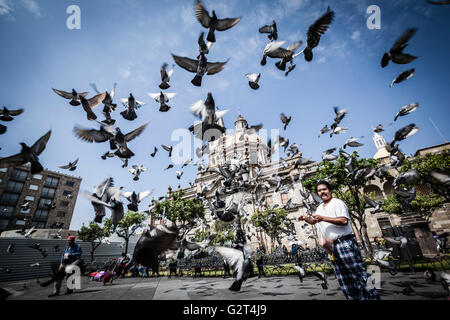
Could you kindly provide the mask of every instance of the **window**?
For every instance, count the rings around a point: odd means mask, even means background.
[[[39,174],[35,174],[31,177],[34,179],[40,180],[44,177],[43,176]]]
[[[73,187],[74,185],[74,181],[66,181],[66,186]]]
[[[272,196],[268,196],[267,195],[266,200],[267,205],[271,205],[273,202]]]
[[[55,194],[56,189],[52,188],[44,187],[43,188],[41,195],[42,197],[53,198]]]
[[[28,172],[23,170],[15,169],[14,168],[10,177],[10,179],[21,181],[25,181],[28,175]]]
[[[45,182],[45,186],[53,187],[56,188],[58,184],[59,180],[59,178],[48,176],[47,178],[46,176]]]
[[[45,223],[43,222],[38,222],[34,221],[31,223],[31,227],[35,226],[33,227],[37,228],[43,228],[45,227]]]
[[[72,191],[64,190],[63,193],[64,196],[67,196],[72,195]]]
[[[289,197],[288,193],[282,193],[281,195],[281,199],[283,204],[286,204],[289,199]]]
[[[0,172],[6,172],[9,170],[6,168],[0,168]]]
[[[43,209],[48,209],[47,205],[52,203],[50,199],[41,198],[39,201],[38,208]]]
[[[28,201],[34,201],[35,199],[35,197],[33,196],[25,196],[25,200]]]
[[[38,186],[36,185],[31,184],[29,187],[30,190],[36,190],[34,191],[38,190]]]
[[[31,209],[31,207],[29,207],[29,208],[25,210],[26,209],[21,208],[20,210],[20,214],[26,214],[30,213]]]
[[[57,213],[57,217],[62,218],[64,218],[66,213],[63,211],[58,211]]]
[[[24,183],[15,181],[9,181],[7,182],[6,191],[21,193],[24,185]]]
[[[68,207],[69,203],[68,201],[60,201],[60,206],[63,207]]]
[[[9,222],[9,220],[5,219],[0,219],[0,230],[3,230],[7,229]]]
[[[4,192],[0,201],[3,204],[9,205],[13,205],[15,206],[18,200],[19,196],[18,194],[8,193]]]
[[[0,205],[0,216],[4,217],[8,217],[13,215],[14,209],[16,207],[12,206]]]
[[[26,226],[24,225],[26,224],[24,220],[17,220],[16,223],[16,225],[22,226]]]
[[[39,219],[46,219],[48,216],[49,211],[48,210],[38,209],[35,211],[34,218]]]

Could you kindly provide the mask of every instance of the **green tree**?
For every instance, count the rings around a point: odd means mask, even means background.
[[[442,152],[437,154],[428,153],[420,157],[416,157],[411,159],[405,159],[405,162],[399,171],[402,173],[415,168],[419,174],[419,179],[418,184],[426,186],[430,189],[432,193],[444,197],[447,202],[450,200],[450,188],[432,176],[433,171],[450,176],[450,149],[446,149]]]
[[[366,245],[362,247],[367,257],[372,257],[373,253],[367,231],[367,226],[365,222],[365,202],[361,190],[368,185],[376,178],[372,175],[370,178],[362,177],[356,181],[346,168],[346,164],[347,160],[341,155],[334,161],[322,162],[319,166],[315,175],[303,183],[304,187],[311,191],[315,191],[316,183],[321,180],[325,180],[329,182],[333,190],[333,195],[345,202],[349,210],[349,214],[352,222],[356,230],[360,237]],[[352,168],[354,173],[361,169],[367,168],[376,169],[378,162],[374,159],[359,158],[357,151],[354,151],[352,155]],[[356,225],[355,221],[359,222]]]
[[[415,212],[420,214],[428,220],[431,216],[434,210],[441,207],[444,202],[445,204],[445,197],[435,194],[424,194],[418,191],[415,199],[411,201],[411,209]],[[402,208],[400,203],[397,199],[395,195],[383,201],[383,203],[381,207],[383,211],[392,214],[402,215]]]
[[[228,223],[220,220],[216,220],[212,227],[207,229],[204,232],[201,228],[195,229],[194,236],[195,240],[199,242],[208,237],[214,232],[217,236],[211,241],[211,245],[222,245],[227,242],[233,242],[235,238],[234,229],[232,223]]]
[[[171,194],[169,198],[157,203],[156,202],[155,210],[151,213],[154,218],[159,219],[165,218],[172,222],[175,225],[180,224],[185,226],[184,232],[180,236],[181,238],[196,226],[196,220],[204,218],[205,209],[202,201],[193,199],[183,199],[183,190],[179,190]]]
[[[255,227],[260,228],[270,237],[271,241],[271,247],[273,251],[275,241],[282,232],[287,227],[284,221],[286,220],[288,213],[282,208],[276,208],[274,209],[268,209],[262,211],[258,210],[252,215],[250,220]]]
[[[104,238],[109,236],[110,232],[108,228],[99,226],[96,222],[90,222],[88,226],[85,226],[84,223],[78,232],[78,236],[82,241],[91,243],[91,252],[90,250],[91,263],[94,259],[94,253],[96,249],[100,246]]]
[[[114,232],[114,229],[111,218],[106,219],[104,225],[109,231],[111,233],[115,232],[119,237],[125,239],[125,248],[124,252],[128,254],[128,247],[130,238],[135,234],[137,229],[145,226],[144,222],[146,219],[146,215],[142,213],[131,211],[129,210],[124,216],[119,223]]]

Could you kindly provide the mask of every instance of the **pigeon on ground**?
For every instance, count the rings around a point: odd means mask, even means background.
[[[245,76],[249,81],[249,85],[252,89],[256,90],[259,88],[259,84],[258,84],[260,77],[261,73],[249,73],[245,74]]]
[[[166,104],[170,100],[177,94],[175,93],[165,93],[161,92],[159,93],[148,93],[149,96],[157,102],[160,103],[160,107],[159,111],[162,112],[168,112],[171,107]]]
[[[207,41],[214,42],[216,41],[214,32],[215,30],[220,31],[224,31],[229,29],[236,25],[240,21],[241,17],[236,18],[232,18],[218,19],[216,15],[215,10],[212,10],[212,16],[209,16],[209,14],[200,0],[197,0],[195,7],[195,15],[197,19],[204,28],[208,28],[209,30],[207,37]]]
[[[397,40],[394,45],[390,50],[389,53],[385,52],[382,58],[381,63],[382,68],[386,67],[390,60],[395,63],[400,64],[407,64],[411,62],[417,58],[417,57],[407,54],[403,53],[404,48],[408,45],[409,40],[415,33],[418,30],[414,28],[410,28],[399,38]]]
[[[169,158],[172,156],[173,146],[167,146],[162,144],[161,147],[165,150],[169,152],[168,157],[169,155]]]
[[[233,271],[234,281],[232,285],[228,290],[235,291],[240,291],[242,284],[250,275],[251,270],[252,266],[250,259],[254,252],[252,248],[246,245],[245,244],[241,250],[226,247],[216,246],[212,248],[222,256]]]
[[[222,62],[208,62],[205,54],[201,53],[196,61],[187,57],[182,57],[172,54],[174,60],[179,66],[188,71],[196,74],[194,78],[190,82],[195,86],[200,87],[202,83],[202,78],[205,74],[212,75],[222,71],[228,61]]]
[[[31,162],[31,174],[35,174],[40,172],[44,169],[40,163],[38,157],[44,150],[49,140],[51,134],[51,130],[44,135],[40,138],[30,147],[21,141],[20,145],[22,146],[20,153],[4,158],[0,158],[0,168],[4,168],[15,167]]]
[[[393,148],[395,144],[395,142],[404,140],[405,139],[413,135],[419,131],[419,127],[418,127],[413,123],[414,124],[410,124],[402,128],[397,131],[396,132],[393,140],[390,144],[391,147]]]
[[[170,87],[169,83],[171,75],[172,75],[174,70],[173,66],[172,65],[172,69],[168,71],[166,71],[166,69],[168,65],[167,63],[164,63],[161,68],[160,72],[161,78],[161,83],[159,86],[160,89],[164,90],[169,88]]]
[[[392,88],[394,84],[397,84],[406,80],[410,78],[414,75],[415,71],[415,70],[413,67],[412,69],[405,71],[401,73],[394,79],[393,80],[390,85],[390,88]]]
[[[136,212],[138,212],[138,206],[141,201],[147,197],[152,194],[153,190],[148,190],[139,193],[133,192],[135,191],[129,192],[122,192],[122,196],[127,199],[130,203],[127,206],[129,210]]]
[[[291,120],[292,116],[288,117],[283,113],[281,113],[280,118],[282,122],[284,125],[284,130],[286,130],[286,128],[289,124]]]
[[[10,110],[5,107],[4,106],[2,110],[0,110],[0,120],[5,121],[12,121],[14,116],[17,116],[23,113],[24,109],[22,108],[15,110]]]
[[[140,177],[141,172],[143,172],[147,171],[147,168],[145,166],[141,165],[133,165],[131,170],[130,168],[129,171],[129,172],[134,175],[133,180],[135,181],[139,180],[139,175]]]
[[[304,54],[305,60],[309,62],[312,61],[313,57],[312,49],[316,47],[319,44],[321,36],[326,32],[329,26],[332,22],[334,17],[334,11],[330,11],[330,7],[328,7],[327,12],[318,19],[308,28],[307,35],[307,45],[303,52]]]
[[[321,285],[324,290],[328,289],[328,285],[327,278],[326,274],[323,272],[313,272],[314,275],[322,281]]]
[[[154,157],[156,154],[158,150],[157,147],[154,147],[154,150],[152,154],[151,152],[151,157]]]
[[[76,170],[77,166],[76,166],[78,162],[79,158],[78,157],[75,161],[71,162],[70,161],[68,165],[60,166],[59,167],[59,168],[64,169],[69,169],[67,170],[72,171]]]
[[[402,107],[396,115],[394,121],[396,121],[400,116],[404,116],[416,110],[419,106],[419,104],[417,103],[413,103],[406,105]]]
[[[77,93],[73,88],[71,93],[60,90],[59,90],[52,88],[53,91],[60,96],[66,99],[70,99],[71,100],[70,103],[72,106],[79,106],[80,104],[79,99],[80,101],[80,97],[84,97],[89,93],[87,92]]]

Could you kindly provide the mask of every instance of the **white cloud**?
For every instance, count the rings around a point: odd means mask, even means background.
[[[131,75],[131,71],[130,71],[129,67],[122,67],[119,69],[119,73],[123,78],[127,79]]]
[[[34,0],[21,0],[21,5],[31,13],[38,17],[41,17],[40,8],[36,1]]]
[[[323,63],[327,60],[325,59],[327,58],[323,57],[319,59],[318,62],[319,63]]]
[[[360,31],[355,31],[351,36],[351,37],[353,40],[357,40],[359,39],[361,34]]]
[[[10,1],[8,0],[0,0],[0,15],[5,15],[9,14],[14,11],[10,4]]]
[[[189,6],[183,6],[180,11],[180,15],[182,20],[184,24],[189,25],[189,26],[195,23],[196,23],[196,19],[194,15],[194,11],[192,7],[193,6],[187,5]]]

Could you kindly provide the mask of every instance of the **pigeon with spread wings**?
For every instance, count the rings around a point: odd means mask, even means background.
[[[209,30],[207,37],[207,41],[214,42],[216,41],[214,32],[215,30],[220,31],[224,31],[229,29],[236,25],[240,21],[241,17],[234,18],[230,18],[218,19],[216,15],[215,10],[212,10],[212,16],[210,16],[208,12],[200,1],[198,0],[195,5],[195,15],[197,19],[204,28],[208,28]]]
[[[38,156],[43,152],[49,140],[51,133],[50,129],[45,135],[40,138],[30,147],[22,142],[20,144],[22,148],[20,153],[4,158],[0,158],[0,168],[4,168],[15,167],[31,162],[31,174],[35,174],[41,172],[45,168],[40,164]]]
[[[309,62],[312,61],[313,57],[312,49],[316,47],[319,43],[322,35],[326,32],[329,26],[332,22],[334,17],[334,11],[331,11],[329,6],[327,12],[313,23],[308,29],[307,34],[307,45],[303,52],[304,54],[305,60]]]
[[[79,159],[78,157],[75,161],[71,162],[70,161],[68,165],[60,166],[59,167],[59,168],[64,169],[69,169],[67,170],[72,171],[76,170],[77,166],[76,166],[79,160]]]
[[[79,93],[73,89],[72,88],[72,92],[67,92],[60,90],[52,88],[53,91],[60,96],[66,99],[70,99],[71,100],[70,103],[72,106],[79,106],[80,104],[79,99],[80,101],[80,97],[85,97],[88,93],[89,92],[85,92]]]
[[[158,93],[148,93],[149,96],[157,102],[158,102],[160,103],[160,107],[159,111],[162,112],[167,112],[171,107],[166,104],[170,100],[177,94],[175,93],[165,93],[162,92]]]
[[[265,25],[259,28],[259,33],[264,33],[268,34],[269,41],[270,40],[277,40],[278,38],[277,26],[275,21],[273,19],[272,24],[268,25]]]
[[[136,114],[135,110],[145,105],[145,103],[137,100],[134,97],[131,92],[129,96],[127,99],[120,99],[121,103],[125,106],[126,110],[125,110],[120,113],[123,117],[125,119],[131,121],[137,118],[137,114]]]
[[[414,28],[410,28],[399,38],[397,40],[393,46],[389,51],[389,53],[385,52],[382,58],[381,63],[382,68],[386,67],[390,61],[391,61],[397,64],[407,64],[415,60],[418,57],[403,53],[403,51],[406,47],[410,39],[415,33],[418,30]]]
[[[170,86],[169,84],[170,78],[174,70],[173,65],[172,67],[168,72],[166,69],[168,65],[167,63],[164,63],[161,68],[160,72],[161,78],[161,83],[159,86],[160,89],[164,90],[169,88]]]
[[[222,71],[224,67],[227,62],[208,62],[205,54],[200,53],[197,60],[194,60],[187,57],[182,57],[172,54],[173,58],[177,65],[190,72],[196,73],[195,77],[190,82],[195,86],[201,87],[202,82],[202,78],[205,74],[212,75]]]

